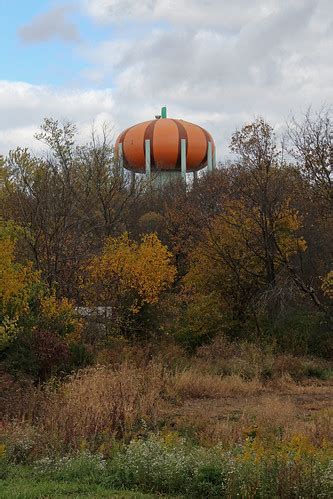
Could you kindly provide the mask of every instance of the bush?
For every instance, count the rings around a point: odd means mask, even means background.
[[[100,454],[92,454],[86,451],[72,456],[65,456],[61,458],[44,458],[38,461],[34,465],[34,471],[38,476],[43,475],[54,480],[61,481],[74,481],[78,480],[85,483],[99,483],[103,481],[104,474],[106,466],[106,461]]]
[[[102,449],[105,453],[115,438],[121,438],[128,439],[147,425],[153,426],[157,419],[163,386],[163,374],[160,366],[151,364],[144,368],[137,368],[125,363],[117,368],[104,367],[88,368],[70,376],[56,391],[50,393],[48,398],[43,405],[36,423],[44,435],[46,448],[53,451],[68,452],[85,448],[95,451]]]
[[[3,457],[7,462],[17,464],[26,464],[33,460],[33,454],[36,443],[39,437],[38,433],[35,428],[28,425],[18,425],[15,424],[10,427],[10,432],[2,436],[3,441]]]
[[[43,381],[62,370],[66,369],[70,356],[69,350],[67,344],[61,337],[54,333],[47,331],[34,330],[30,331],[21,332],[12,344],[8,348],[6,352],[4,363],[9,373],[17,375],[24,374],[38,380]]]
[[[248,395],[260,392],[262,389],[262,385],[255,378],[247,382],[238,375],[234,375],[221,377],[222,376],[206,373],[201,373],[192,369],[188,369],[175,374],[173,379],[172,386],[175,392],[186,398],[216,398],[233,395]]]
[[[314,448],[305,439],[299,438],[275,448],[265,448],[259,440],[247,440],[243,446],[239,446],[227,452],[219,445],[210,449],[188,445],[185,440],[177,439],[172,443],[169,438],[159,439],[155,436],[145,440],[133,441],[115,456],[110,465],[109,472],[112,483],[117,486],[135,488],[155,493],[180,494],[189,497],[316,497],[329,498],[333,491],[331,454]]]
[[[199,295],[194,301],[187,305],[186,309],[182,313],[176,325],[173,333],[176,341],[190,353],[195,352],[197,348],[212,341],[215,336],[223,330],[224,326],[224,318],[221,313],[219,305],[216,299],[213,295],[209,296],[203,296]]]
[[[299,309],[291,309],[289,313],[282,317],[273,324],[267,326],[267,334],[276,342],[277,346],[281,351],[296,355],[315,355],[324,357],[329,359],[332,358],[333,352],[332,327],[332,319],[330,319],[322,313],[315,313],[310,311]]]
[[[33,467],[28,468],[30,477],[40,480],[52,480],[52,484],[59,482],[101,485],[108,488],[131,489],[158,494],[165,494],[191,498],[228,497],[238,497],[327,498],[332,497],[333,489],[332,473],[333,469],[332,451],[328,448],[319,449],[312,446],[306,438],[297,436],[287,442],[273,445],[263,443],[259,438],[249,438],[243,445],[239,445],[227,450],[220,445],[208,449],[190,444],[175,433],[168,433],[163,438],[156,436],[150,436],[145,440],[133,440],[130,444],[114,450],[112,458],[107,460],[99,454],[92,454],[86,451],[76,453],[59,458],[45,458],[34,463]],[[3,476],[7,478],[9,471],[5,466]]]

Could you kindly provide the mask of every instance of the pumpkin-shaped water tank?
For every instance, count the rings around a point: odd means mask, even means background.
[[[215,149],[215,145],[211,135],[203,128],[198,125],[183,120],[163,118],[159,118],[134,125],[121,133],[117,139],[115,145],[115,149],[117,152],[120,144],[122,145],[123,164],[125,168],[137,173],[146,173],[146,141],[149,140],[150,166],[152,172],[157,171],[166,172],[181,171],[181,148],[182,138],[186,146],[186,172],[195,172],[207,166],[208,159],[209,143],[211,143],[211,154],[214,155]]]

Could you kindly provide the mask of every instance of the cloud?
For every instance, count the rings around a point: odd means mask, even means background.
[[[278,5],[288,0],[251,0],[238,0],[231,2],[227,0],[143,0],[136,2],[129,0],[83,0],[86,12],[98,22],[104,24],[119,22],[130,19],[141,21],[163,20],[181,26],[211,26],[233,30],[239,30],[245,23],[255,19],[262,19],[278,10]]]
[[[136,2],[129,0],[80,0],[83,11],[95,22],[111,25],[110,34],[101,42],[87,41],[76,48],[76,55],[87,62],[80,76],[89,84],[113,88],[88,91],[57,91],[51,88],[4,82],[0,86],[0,105],[4,106],[0,121],[0,141],[5,149],[9,144],[15,145],[15,129],[21,141],[27,141],[32,128],[37,127],[45,116],[67,117],[77,122],[86,135],[95,117],[107,117],[118,131],[132,124],[154,117],[162,105],[167,105],[171,116],[199,123],[212,133],[218,146],[218,157],[223,158],[228,155],[228,144],[233,131],[260,114],[279,129],[291,112],[299,114],[310,105],[318,108],[333,101],[333,67],[329,59],[333,49],[333,3],[329,0],[212,0],[143,0]]]
[[[318,107],[333,101],[333,66],[329,64],[329,54],[333,52],[333,32],[331,22],[333,11],[333,4],[328,0],[237,0],[232,2],[221,0],[143,0],[139,4],[128,0],[90,0],[85,4],[88,13],[97,21],[117,25],[120,36],[96,45],[85,51],[85,57],[104,73],[105,82],[110,77],[114,84],[114,97],[122,118],[126,116],[128,124],[148,118],[156,113],[160,104],[168,104],[172,115],[199,122],[214,134],[221,156],[225,156],[231,133],[245,122],[260,114],[280,128],[291,111],[299,113],[311,105]],[[126,20],[146,23],[145,35],[133,36],[126,26]]]
[[[7,154],[8,150],[18,146],[40,148],[39,144],[32,137],[45,117],[53,117],[61,121],[74,121],[77,125],[80,133],[79,140],[83,141],[88,140],[93,123],[97,128],[105,122],[115,124],[114,111],[114,101],[112,91],[108,89],[100,90],[64,90],[60,91],[49,87],[33,85],[21,82],[0,81],[0,107],[2,111],[0,115],[0,154]]]
[[[25,43],[30,44],[44,42],[54,39],[58,39],[67,42],[76,42],[80,39],[78,30],[73,22],[68,19],[68,15],[72,9],[70,6],[58,6],[48,11],[33,18],[31,22],[20,28],[18,32],[19,38]]]

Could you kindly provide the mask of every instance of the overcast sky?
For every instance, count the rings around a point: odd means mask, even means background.
[[[162,105],[167,105],[169,116],[195,122],[207,128],[213,135],[218,146],[218,158],[227,157],[231,132],[260,114],[279,130],[291,113],[299,115],[311,105],[316,109],[333,103],[333,0],[67,0],[0,0],[2,23],[0,37],[0,155],[17,145],[37,147],[32,137],[45,116],[75,121],[80,129],[81,140],[86,139],[93,124],[97,126],[108,120],[116,133],[132,124],[153,118]]]

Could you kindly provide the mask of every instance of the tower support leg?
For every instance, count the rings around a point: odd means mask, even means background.
[[[186,139],[181,139],[181,172],[182,178],[186,184]]]
[[[146,140],[145,141],[145,159],[146,177],[148,179],[150,179],[151,175],[151,159],[150,161],[151,156],[150,151],[151,151],[150,144],[150,140],[148,139]]]
[[[132,192],[134,192],[135,188],[135,183],[136,179],[135,172],[131,171],[130,174],[131,181],[130,186]]]
[[[118,145],[118,154],[119,168],[120,174],[123,178],[124,174],[124,167],[123,150],[123,145],[124,144],[120,143]]]
[[[208,143],[207,157],[207,161],[208,171],[211,172],[213,171],[213,156],[212,143],[210,140]]]

